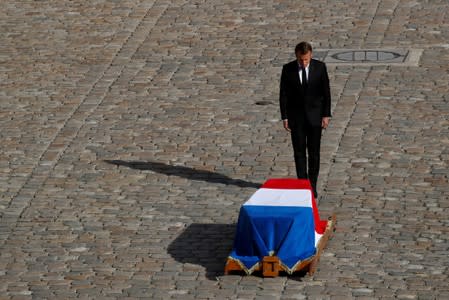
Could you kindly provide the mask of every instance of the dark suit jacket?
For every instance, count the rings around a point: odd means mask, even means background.
[[[311,126],[321,126],[322,117],[331,117],[331,99],[329,81],[328,75],[325,63],[312,59],[309,66],[308,82],[306,90],[302,88],[301,82],[299,76],[299,63],[295,60],[283,66],[280,85],[280,104],[281,116],[283,120],[288,119],[290,124],[297,122],[304,121],[308,122]]]

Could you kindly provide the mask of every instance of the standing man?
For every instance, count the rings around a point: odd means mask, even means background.
[[[320,164],[320,145],[322,129],[327,129],[331,115],[331,100],[329,80],[326,65],[318,60],[312,59],[312,46],[306,42],[301,42],[295,48],[296,60],[289,63],[283,66],[280,84],[280,110],[284,128],[291,133],[297,176],[299,178],[309,179],[312,186],[315,198],[317,198],[317,182]]]

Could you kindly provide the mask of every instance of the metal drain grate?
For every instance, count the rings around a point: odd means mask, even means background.
[[[389,64],[409,66],[417,66],[423,50],[414,49],[412,50],[406,50],[402,49],[398,50],[384,49],[356,49],[331,50],[324,50],[314,51],[314,57],[327,63],[333,64],[370,65],[384,65]]]
[[[261,100],[263,101],[259,101],[255,102],[256,105],[263,106],[270,105],[274,103],[270,101]]]

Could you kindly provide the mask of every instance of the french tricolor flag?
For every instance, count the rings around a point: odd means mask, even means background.
[[[317,207],[309,180],[301,179],[269,179],[244,203],[240,211],[233,249],[229,257],[239,263],[248,275],[257,267],[264,256],[277,256],[285,270],[289,273],[293,272],[298,264],[313,257],[316,253],[318,243],[326,228],[327,222],[320,219]]]

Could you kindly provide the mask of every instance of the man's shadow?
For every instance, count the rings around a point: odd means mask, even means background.
[[[216,277],[224,274],[224,269],[226,260],[232,249],[236,225],[234,224],[205,224],[193,223],[186,228],[168,247],[168,252],[175,260],[184,264],[188,263],[201,266],[205,268],[207,278],[211,280],[216,280]]]
[[[168,252],[175,260],[184,264],[189,263],[195,265],[199,265],[205,268],[207,278],[211,280],[216,280],[216,277],[224,274],[224,269],[227,258],[232,249],[236,225],[234,224],[205,224],[193,223],[186,228],[168,247]],[[199,180],[212,183],[217,183],[229,185],[233,185],[244,188],[261,188],[259,184],[238,179],[234,179],[222,174],[183,166],[173,166],[158,162],[143,161],[104,160],[110,164],[127,167],[138,170],[148,170],[167,175],[177,176],[191,180]]]
[[[229,185],[233,185],[244,188],[258,188],[262,185],[238,179],[234,179],[222,174],[203,170],[198,170],[193,168],[182,166],[173,166],[158,162],[146,161],[135,161],[113,160],[105,160],[105,162],[111,164],[119,166],[123,166],[139,170],[148,170],[167,175],[177,176],[191,180],[199,180],[214,183],[219,183]]]

